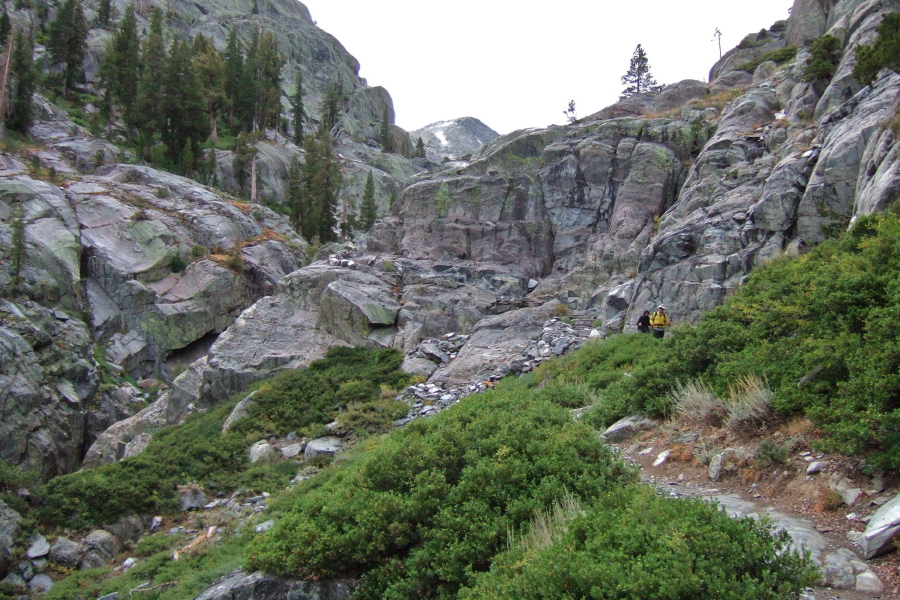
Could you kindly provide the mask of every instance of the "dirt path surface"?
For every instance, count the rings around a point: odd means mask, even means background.
[[[859,461],[817,452],[810,446],[816,437],[808,426],[795,424],[783,427],[769,437],[739,438],[727,430],[711,429],[683,429],[667,424],[655,430],[645,432],[632,439],[615,444],[625,458],[639,465],[643,482],[657,486],[670,496],[707,497],[718,502],[733,516],[767,515],[777,526],[788,530],[795,542],[809,549],[820,564],[830,585],[814,589],[809,597],[818,600],[863,600],[900,598],[900,553],[894,552],[865,562],[855,541],[864,532],[869,519],[884,502],[900,493],[898,478],[869,477],[859,472]],[[758,446],[766,439],[790,450],[773,461],[761,457]],[[708,463],[711,457],[728,448],[718,481],[711,481]],[[852,505],[847,505],[833,488],[841,489],[849,485],[863,491]],[[822,470],[814,475],[806,475],[812,462],[821,462]]]

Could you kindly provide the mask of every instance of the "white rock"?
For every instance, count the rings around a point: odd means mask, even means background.
[[[665,463],[671,453],[671,450],[666,450],[661,452],[656,459],[653,464],[654,467],[658,467]]]
[[[256,463],[263,459],[271,456],[275,454],[276,450],[271,444],[264,440],[260,440],[252,445],[248,452],[248,459],[250,463]]]
[[[870,570],[868,570],[856,576],[856,591],[874,594],[881,594],[884,590],[884,585],[875,573]]]
[[[123,562],[122,566],[125,570],[131,568],[137,564],[137,560],[133,557],[129,557]]]

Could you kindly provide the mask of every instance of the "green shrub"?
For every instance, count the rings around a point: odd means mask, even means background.
[[[402,405],[404,414],[408,407],[401,402],[390,405],[382,401],[380,386],[402,387],[409,377],[400,370],[403,355],[394,350],[373,350],[335,347],[308,368],[285,372],[258,385],[258,393],[248,411],[251,418],[238,421],[225,435],[221,433],[222,425],[234,406],[234,402],[191,416],[183,424],[158,431],[142,454],[119,462],[54,478],[40,491],[44,504],[38,515],[47,525],[89,527],[109,522],[128,514],[166,512],[177,507],[177,485],[191,481],[215,483],[218,489],[246,489],[261,492],[283,488],[296,473],[296,464],[289,461],[251,465],[246,460],[247,448],[259,439],[322,426],[332,421],[348,402],[354,402],[353,432],[361,434],[384,428],[384,420],[396,418]],[[368,402],[374,406],[370,415],[361,408]],[[366,420],[371,415],[375,425]]]
[[[568,493],[582,500],[634,480],[634,471],[617,460],[586,424],[572,423],[566,410],[521,392],[521,384],[504,382],[497,389],[470,398],[429,420],[419,420],[380,439],[371,438],[363,451],[316,478],[315,485],[300,487],[292,498],[293,508],[274,528],[254,541],[248,549],[248,567],[300,578],[361,577],[355,598],[454,598],[459,587],[473,583],[474,574],[489,569],[492,557],[505,546],[508,531],[517,529]]]
[[[769,468],[785,464],[787,462],[789,451],[788,447],[778,444],[770,438],[765,438],[759,445],[753,459],[758,466]]]
[[[900,13],[891,13],[884,16],[877,29],[878,36],[872,45],[859,45],[856,49],[856,57],[857,61],[853,71],[853,76],[862,83],[867,85],[873,82],[882,68],[889,68],[896,72],[900,71]]]
[[[716,598],[722,600],[774,600],[798,596],[804,587],[815,582],[817,574],[810,560],[788,551],[791,541],[786,531],[775,532],[768,523],[750,518],[733,519],[713,505],[700,499],[676,500],[661,497],[649,488],[628,487],[605,495],[584,513],[571,519],[558,539],[542,546],[532,547],[517,544],[496,558],[490,572],[478,574],[474,584],[459,593],[460,600],[523,600],[583,598],[618,600],[645,600],[665,598]]]
[[[170,263],[169,265],[172,272],[177,273],[183,272],[187,266],[186,262],[179,251],[177,249],[172,252]]]
[[[794,59],[798,51],[797,46],[790,46],[769,52],[755,59],[739,65],[735,70],[746,71],[752,73],[763,63],[771,61],[780,65]]]
[[[819,81],[830,82],[833,77],[841,58],[842,41],[829,33],[812,42],[810,49],[811,54],[806,63],[801,77],[801,81],[808,82]]]

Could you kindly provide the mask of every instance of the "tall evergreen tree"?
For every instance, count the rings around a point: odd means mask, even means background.
[[[375,200],[375,189],[373,176],[371,171],[369,171],[365,186],[360,208],[359,220],[358,221],[360,228],[365,231],[371,228],[377,217],[377,206]]]
[[[0,13],[0,46],[5,46],[7,38],[10,33],[11,29],[11,21],[4,3],[2,15]]]
[[[150,149],[155,135],[161,133],[166,124],[163,112],[164,92],[162,84],[167,60],[165,45],[163,35],[163,16],[160,8],[155,8],[152,13],[149,34],[144,44],[141,76],[138,84],[135,105],[135,120],[143,138],[145,158],[149,158]]]
[[[236,106],[236,114],[242,130],[250,132],[256,129],[256,112],[259,81],[257,72],[260,38],[258,28],[253,34],[243,62],[243,68],[239,77],[239,88]]]
[[[224,64],[224,71],[223,75],[229,125],[234,127],[236,116],[242,103],[242,91],[241,86],[244,69],[244,57],[240,42],[237,37],[237,31],[233,26],[229,33],[227,44],[223,54]]]
[[[209,133],[206,107],[201,94],[201,87],[194,71],[190,48],[187,43],[181,40],[176,40],[173,45],[163,75],[162,85],[164,92],[161,105],[163,127],[161,133],[162,139],[168,150],[169,157],[174,165],[181,164],[183,151],[187,143],[196,144],[206,139]],[[194,150],[193,155],[198,155]]]
[[[138,91],[140,72],[140,43],[137,30],[137,22],[133,6],[129,5],[126,9],[123,17],[112,40],[111,47],[104,59],[109,61],[112,92],[117,103],[122,107],[126,122],[131,126],[136,125],[135,112],[135,103]]]
[[[291,160],[288,171],[286,201],[290,211],[290,219],[295,228],[302,233],[303,229],[303,224],[306,223],[308,216],[308,206],[304,201],[304,193],[301,164],[296,154]]]
[[[336,241],[335,228],[337,224],[337,214],[338,194],[341,184],[341,172],[340,165],[333,148],[333,141],[328,129],[321,126],[316,136],[306,136],[305,153],[306,160],[302,170],[304,211],[307,215],[306,220],[300,223],[304,235],[309,242],[316,238],[322,243]]]
[[[650,70],[650,66],[646,53],[640,44],[638,44],[631,59],[629,68],[625,75],[622,76],[621,81],[626,87],[621,94],[620,99],[624,99],[629,98],[635,95],[659,89],[658,85]]]
[[[425,145],[423,139],[419,136],[416,146],[415,156],[419,158],[426,158],[426,150]]]
[[[14,37],[10,68],[12,79],[10,88],[10,101],[9,110],[6,116],[6,125],[11,130],[26,134],[32,122],[32,98],[36,83],[33,62],[33,47],[32,36],[22,32],[12,33]]]
[[[293,142],[299,146],[303,144],[304,138],[304,122],[306,117],[303,99],[302,74],[298,71],[296,78],[296,89],[293,101],[293,125],[294,129],[293,136]]]
[[[76,85],[84,80],[84,74],[83,63],[87,46],[86,41],[88,29],[80,0],[65,0],[50,27],[48,49],[51,58],[54,64],[61,64],[63,68],[61,75],[63,96],[68,98]]]
[[[320,111],[320,129],[324,128],[328,132],[332,131],[339,122],[341,115],[344,96],[340,88],[337,84],[331,83],[326,88],[323,98]]]
[[[255,56],[255,71],[256,89],[255,124],[261,129],[268,127],[277,128],[280,115],[281,104],[280,100],[281,92],[281,73],[285,60],[278,48],[277,40],[271,31],[266,31],[260,40],[258,50]]]
[[[224,78],[225,68],[225,63],[221,54],[217,50],[211,41],[199,34],[195,39],[194,48],[194,66],[202,94],[205,101],[209,120],[210,139],[214,145],[218,143],[218,135],[217,120],[219,113],[226,101],[225,82]]]
[[[97,25],[102,28],[104,28],[108,26],[110,22],[112,10],[111,4],[111,0],[100,0],[100,2],[97,11]]]
[[[389,153],[394,151],[394,138],[391,126],[388,109],[384,108],[380,131],[380,141],[384,152],[388,152]]]

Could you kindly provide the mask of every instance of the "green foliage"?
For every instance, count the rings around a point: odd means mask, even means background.
[[[811,54],[806,63],[801,77],[801,81],[808,82],[820,81],[825,83],[830,82],[840,61],[842,44],[840,39],[827,33],[813,42],[810,47]]]
[[[631,59],[629,68],[625,75],[621,76],[621,83],[627,86],[621,94],[620,99],[625,99],[635,95],[651,91],[656,91],[663,87],[658,85],[650,70],[649,61],[645,52],[640,44],[638,44]],[[574,116],[574,100],[570,107],[573,111]]]
[[[771,61],[780,65],[794,59],[798,51],[797,46],[790,46],[769,52],[755,59],[742,64],[735,69],[745,71],[752,73],[763,63]]]
[[[586,424],[572,423],[567,410],[522,393],[521,382],[510,381],[483,395],[471,396],[464,402],[430,420],[418,420],[388,436],[368,442],[365,449],[319,477],[313,485],[301,487],[291,498],[294,507],[274,528],[250,544],[248,552],[249,567],[296,577],[319,578],[361,575],[355,598],[454,598],[459,587],[472,584],[476,573],[488,570],[493,556],[504,547],[508,530],[518,528],[568,493],[586,499],[635,479],[633,470],[617,460]]]
[[[439,218],[446,217],[453,203],[453,200],[448,185],[442,182],[434,198],[434,204],[435,216]]]
[[[776,467],[786,463],[789,455],[789,449],[786,445],[779,444],[770,438],[767,437],[761,441],[754,456],[754,461],[760,466],[767,468]]]
[[[20,203],[13,210],[10,215],[11,239],[10,258],[12,265],[12,270],[11,285],[17,291],[21,283],[21,271],[26,253],[25,226],[25,218],[24,209]]]
[[[900,217],[892,215],[860,218],[852,231],[841,238],[825,242],[803,257],[778,259],[752,273],[740,292],[702,318],[695,327],[676,328],[662,341],[639,335],[622,335],[588,346],[560,360],[539,367],[536,376],[540,381],[587,383],[596,393],[599,400],[586,418],[599,428],[625,415],[640,412],[661,416],[670,414],[675,404],[671,393],[678,383],[703,378],[721,398],[753,374],[769,383],[759,391],[777,415],[805,414],[824,431],[823,448],[849,454],[864,453],[872,464],[887,470],[900,466],[900,334]]]
[[[363,231],[368,231],[374,223],[377,217],[377,206],[375,202],[375,189],[373,176],[371,171],[369,171],[364,190],[362,201],[360,206],[359,225]]]
[[[169,266],[173,273],[182,273],[187,266],[186,262],[179,251],[175,250],[172,254]]]
[[[853,76],[862,83],[867,85],[873,82],[882,68],[889,68],[896,72],[900,71],[900,12],[886,14],[877,28],[878,37],[872,45],[859,45],[856,50],[856,57],[857,61],[853,71]]]
[[[379,137],[384,152],[393,152],[395,144],[393,132],[391,128],[390,114],[387,108],[385,108],[381,124]]]
[[[517,544],[496,558],[490,572],[478,575],[474,585],[458,594],[462,600],[521,600],[585,598],[617,600],[644,600],[667,598],[715,598],[723,600],[774,600],[797,596],[805,586],[815,583],[817,573],[810,560],[789,552],[790,538],[784,530],[776,534],[769,523],[750,518],[732,519],[723,511],[700,499],[675,500],[659,496],[651,489],[632,486],[605,494],[584,513],[573,518],[566,524],[566,531],[549,545],[533,548]]]
[[[334,230],[337,220],[337,211],[338,195],[342,182],[341,164],[337,157],[329,131],[321,127],[316,135],[307,135],[305,143],[305,162],[299,172],[299,181],[289,185],[294,186],[289,194],[290,201],[295,207],[293,212],[295,224],[299,226],[305,238],[311,242],[316,238],[321,243],[336,241]]]
[[[304,125],[307,117],[304,105],[303,97],[302,74],[298,71],[295,84],[296,90],[293,99],[293,143],[302,147],[304,140]]]
[[[247,489],[258,492],[282,489],[296,473],[296,464],[286,460],[272,465],[247,463],[246,452],[252,443],[269,436],[318,427],[333,421],[339,412],[349,408],[353,410],[351,431],[359,435],[385,429],[385,423],[397,418],[397,408],[381,398],[381,385],[398,388],[406,384],[408,376],[399,370],[403,355],[394,350],[372,351],[337,347],[330,350],[324,359],[313,362],[309,368],[285,372],[259,385],[254,404],[247,410],[252,418],[240,420],[225,434],[220,431],[235,403],[230,403],[189,417],[183,424],[158,431],[142,454],[119,462],[54,478],[38,493],[44,503],[37,516],[47,525],[85,528],[112,521],[124,515],[166,512],[177,509],[177,486],[191,481],[214,482],[218,490]]]
[[[63,66],[60,76],[63,96],[68,98],[76,85],[84,80],[83,62],[87,48],[87,41],[88,27],[83,12],[80,0],[65,0],[58,10],[55,19],[50,26],[49,35],[48,49],[52,63]]]
[[[258,438],[281,435],[328,423],[351,406],[379,402],[381,385],[398,390],[407,384],[408,376],[399,369],[403,359],[402,354],[394,350],[367,350],[360,348],[332,347],[328,352],[325,359],[313,362],[308,369],[288,371],[279,374],[259,386],[248,411],[248,418],[234,424],[234,432],[251,432]],[[358,433],[366,433],[369,423],[359,422],[352,428]],[[371,426],[379,430],[384,424],[382,418]],[[397,403],[403,405],[405,413],[408,408],[404,403]]]
[[[15,32],[10,69],[13,77],[9,94],[9,111],[6,116],[6,124],[9,129],[23,134],[27,134],[32,121],[32,98],[36,85],[36,75],[33,63],[33,47],[32,36],[22,32]]]

